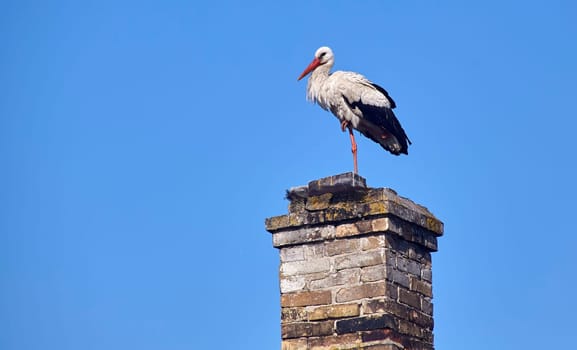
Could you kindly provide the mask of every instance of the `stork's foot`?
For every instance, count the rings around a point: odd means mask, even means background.
[[[344,133],[345,131],[349,125],[349,121],[345,120],[344,119],[341,123],[341,128]]]

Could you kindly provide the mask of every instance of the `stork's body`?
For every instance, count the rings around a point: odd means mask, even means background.
[[[343,131],[348,128],[352,146],[355,173],[358,173],[357,158],[357,148],[353,132],[353,128],[372,140],[378,143],[386,150],[395,155],[408,154],[408,145],[410,141],[392,110],[397,106],[386,90],[370,81],[360,74],[352,72],[337,71],[332,73],[330,71],[334,63],[334,57],[331,49],[327,47],[321,47],[316,51],[314,60],[305,70],[298,79],[300,80],[309,73],[312,72],[307,85],[307,98],[316,103],[324,109],[332,112],[341,122],[341,127]]]

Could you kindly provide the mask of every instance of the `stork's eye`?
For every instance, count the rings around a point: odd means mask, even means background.
[[[323,58],[326,54],[326,52],[322,52],[319,56],[319,58]]]

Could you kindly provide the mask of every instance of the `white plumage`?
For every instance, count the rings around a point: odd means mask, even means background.
[[[327,47],[321,47],[315,53],[314,59],[297,80],[312,72],[307,84],[307,98],[316,103],[324,109],[332,112],[341,122],[343,132],[348,127],[351,140],[355,169],[357,173],[356,158],[356,144],[352,130],[353,127],[367,137],[378,143],[389,152],[396,155],[403,153],[408,155],[408,148],[409,140],[392,110],[396,105],[394,101],[383,88],[373,83],[358,73],[341,71],[329,73],[334,64],[334,56],[332,50]]]

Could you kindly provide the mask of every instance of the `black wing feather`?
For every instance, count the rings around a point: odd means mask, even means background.
[[[396,155],[401,153],[408,154],[408,144],[412,144],[411,143],[400,123],[393,112],[392,108],[381,106],[376,106],[362,102],[362,100],[350,102],[343,94],[344,99],[351,109],[357,108],[362,112],[363,118],[367,122],[372,126],[383,129],[389,134],[393,135],[399,144],[392,148],[389,143],[378,139],[378,137],[370,132],[370,128],[364,128],[359,126],[359,131],[365,136],[378,143],[390,152]],[[385,90],[375,85],[373,85],[391,101],[391,107],[396,107],[396,105]]]

